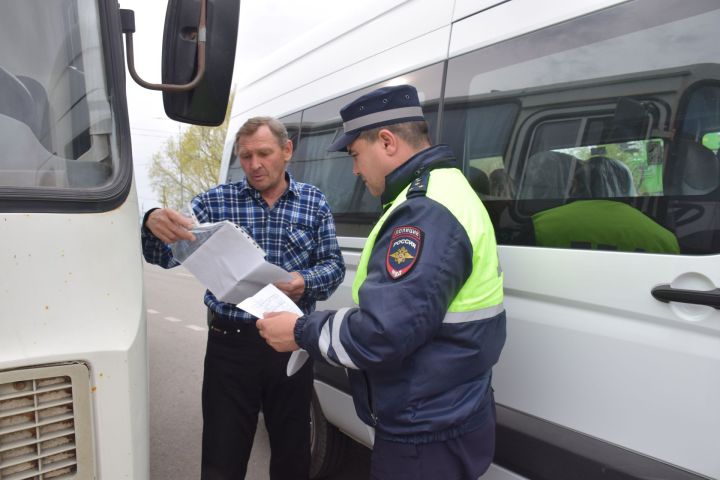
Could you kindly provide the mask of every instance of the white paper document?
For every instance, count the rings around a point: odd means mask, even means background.
[[[259,318],[263,317],[265,313],[287,311],[302,316],[303,313],[296,304],[273,284],[268,284],[253,296],[245,299],[237,305],[237,307]]]
[[[265,313],[274,312],[287,311],[302,316],[303,313],[292,300],[272,284],[269,284],[253,296],[246,299],[239,303],[237,307],[259,318],[263,317]],[[304,364],[309,356],[305,350],[297,350],[291,354],[286,371],[287,375],[290,376],[297,372]]]
[[[264,252],[247,233],[238,226],[228,221],[206,224],[192,230],[198,240],[193,242],[184,241],[171,245],[176,258],[221,301],[236,304],[260,291],[266,284],[291,281],[292,276],[282,268],[266,261]],[[176,253],[182,251],[183,256]]]

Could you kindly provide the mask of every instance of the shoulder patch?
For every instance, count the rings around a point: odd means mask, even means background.
[[[420,228],[413,226],[402,226],[393,228],[390,244],[388,248],[386,259],[386,267],[391,279],[396,280],[400,279],[411,270],[416,263],[421,253],[424,233]]]

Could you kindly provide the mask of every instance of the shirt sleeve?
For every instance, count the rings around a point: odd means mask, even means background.
[[[345,271],[345,266],[341,251],[337,240],[334,219],[327,203],[323,199],[319,213],[319,222],[316,234],[317,238],[316,246],[312,255],[313,259],[312,267],[299,270],[305,282],[305,296],[312,301],[325,300],[332,294],[344,279]]]
[[[299,344],[318,359],[323,359],[331,364],[369,371],[397,367],[410,355],[437,334],[450,304],[469,276],[472,269],[472,246],[464,228],[445,207],[426,197],[407,199],[388,219],[377,237],[368,266],[368,274],[359,290],[359,308],[342,309],[335,312],[316,312],[307,316],[302,329],[295,334]],[[398,251],[397,232],[404,227],[412,227],[422,232],[420,247],[415,250],[413,266],[399,276],[389,267],[388,256]]]
[[[157,207],[148,211],[144,216],[141,229],[141,241],[143,256],[147,262],[167,269],[181,265],[173,256],[171,248],[155,236],[145,225],[148,217]],[[209,216],[199,195],[192,200],[191,206],[198,222],[202,223],[208,221]]]
[[[141,241],[143,256],[145,260],[149,263],[168,269],[180,264],[173,258],[171,250],[168,245],[163,242],[152,233],[145,225],[150,214],[158,208],[155,208],[148,211],[144,216],[141,228]]]

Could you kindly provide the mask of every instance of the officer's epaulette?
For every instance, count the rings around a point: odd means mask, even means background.
[[[406,196],[406,198],[410,198],[420,196],[426,196],[429,181],[430,171],[423,171],[418,177],[413,180]]]

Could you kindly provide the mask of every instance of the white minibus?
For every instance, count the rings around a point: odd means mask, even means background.
[[[232,152],[233,134],[244,120],[255,115],[274,115],[285,121],[296,147],[288,170],[298,180],[316,185],[325,193],[333,211],[348,272],[341,288],[318,309],[352,306],[350,290],[364,239],[379,216],[380,204],[352,173],[350,156],[327,152],[327,147],[342,131],[339,108],[364,93],[386,84],[411,83],[418,89],[434,142],[450,145],[493,220],[503,270],[508,327],[507,342],[492,377],[498,409],[497,444],[494,464],[483,479],[720,479],[720,101],[720,3],[715,0],[582,0],[398,0],[365,2],[329,13],[317,27],[264,61],[238,85],[223,162],[222,181],[237,181],[243,174]],[[371,447],[374,433],[356,418],[344,371],[317,362],[313,411],[313,473],[318,479],[340,465],[345,435]]]

